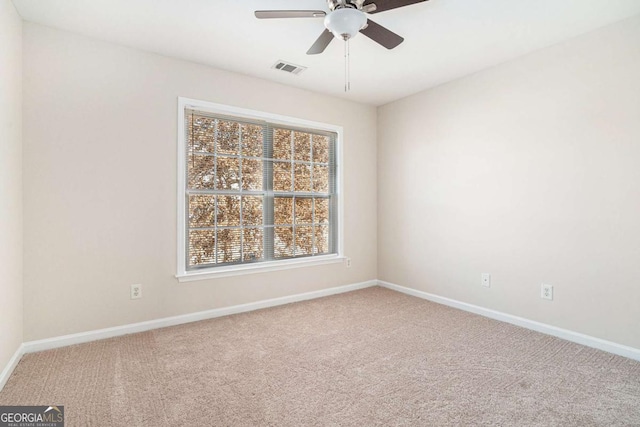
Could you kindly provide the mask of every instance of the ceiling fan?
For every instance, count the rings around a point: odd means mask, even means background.
[[[255,11],[255,16],[260,19],[287,18],[324,18],[324,24],[326,28],[307,52],[308,55],[321,54],[335,37],[346,41],[353,37],[359,32],[388,49],[393,49],[405,40],[402,37],[366,17],[366,13],[373,14],[422,2],[428,0],[327,0],[330,13],[320,10],[265,10]]]

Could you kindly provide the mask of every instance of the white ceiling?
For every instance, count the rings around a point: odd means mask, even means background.
[[[83,34],[95,38],[287,84],[375,105],[380,105],[480,70],[640,13],[640,0],[435,0],[369,16],[378,23],[405,37],[405,42],[390,52],[360,34],[351,41],[351,92],[344,93],[343,43],[335,39],[322,55],[309,56],[304,54],[324,28],[321,19],[258,20],[252,15],[255,9],[328,9],[324,0],[12,0],[25,20]],[[279,59],[309,68],[296,77],[270,68]]]

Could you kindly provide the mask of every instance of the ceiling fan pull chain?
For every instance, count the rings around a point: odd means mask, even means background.
[[[347,42],[347,83],[348,89],[350,92],[350,39],[347,39],[346,44]]]
[[[349,42],[349,38],[345,37],[344,40],[344,48],[345,70],[345,92],[351,91],[350,90],[350,55]]]
[[[344,91],[346,92],[348,91],[347,84],[348,79],[347,72],[347,40],[345,37],[344,42]]]

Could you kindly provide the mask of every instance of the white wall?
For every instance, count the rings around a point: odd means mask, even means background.
[[[24,23],[24,123],[25,295],[25,341],[39,339],[322,289],[376,278],[376,112],[375,108],[195,64],[130,49],[33,24]],[[353,259],[353,267],[337,264],[179,284],[176,278],[176,179],[177,97],[182,96],[344,126],[345,214],[345,253]],[[143,299],[129,300],[129,285],[143,283]]]
[[[11,357],[21,344],[23,336],[22,275],[23,240],[22,235],[22,69],[22,22],[10,0],[0,0],[0,273],[0,371],[2,371]]]
[[[640,17],[636,17],[508,63],[378,108],[378,269],[379,279],[640,348]],[[541,281],[555,285],[554,302],[539,299]],[[492,288],[480,287],[480,273],[492,273]]]

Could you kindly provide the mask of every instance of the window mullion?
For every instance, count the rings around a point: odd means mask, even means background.
[[[312,255],[316,255],[316,238],[315,221],[316,223],[315,216],[315,197],[311,197],[312,209],[312,224],[311,228],[312,236]],[[313,147],[314,139],[313,135],[310,135],[310,159],[311,163],[309,167],[310,167],[311,193],[314,193],[314,182]]]
[[[294,160],[295,152],[294,147],[295,135],[295,131],[291,131],[290,144],[291,146],[290,151],[291,185],[290,189],[294,195],[295,193],[295,164]],[[296,225],[295,227],[296,220],[295,199],[296,201],[295,194],[292,199],[292,215],[293,213],[292,222],[293,226],[292,229],[293,237],[293,241],[292,256],[295,257],[296,255]]]
[[[239,205],[240,237],[240,263],[244,262],[244,240],[243,217],[243,197],[242,193],[243,189],[243,176],[242,137],[242,124],[238,124],[238,150],[239,156],[238,160],[239,166],[239,189],[240,195],[239,199],[240,207]]]
[[[214,239],[214,261],[217,265],[218,261],[218,231],[217,227],[218,211],[218,202],[219,196],[215,194],[214,199],[214,224],[215,228]],[[217,183],[218,179],[217,170],[217,159],[218,131],[218,121],[217,118],[214,122],[214,141],[213,146],[214,150],[214,188],[217,189]]]
[[[273,180],[273,163],[271,159],[273,158],[273,128],[266,124],[263,127],[263,187],[265,194],[263,201],[263,252],[265,260],[272,260],[275,258],[274,253],[275,242],[274,231],[274,203]]]

